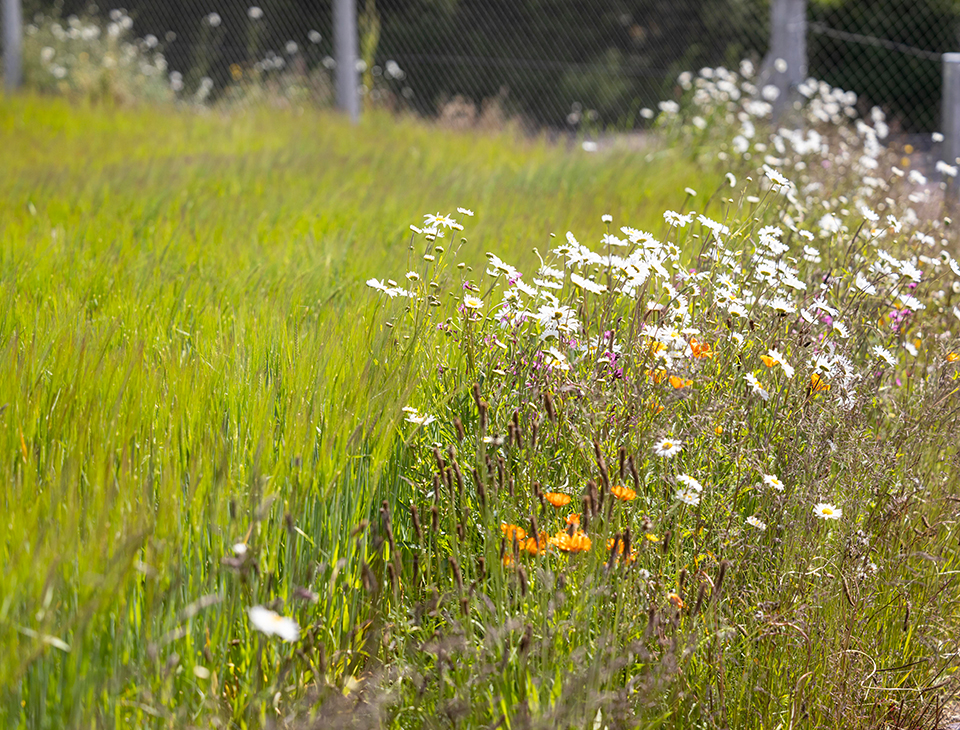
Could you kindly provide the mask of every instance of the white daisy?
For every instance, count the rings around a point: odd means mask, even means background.
[[[763,474],[762,476],[764,484],[773,488],[781,492],[785,491],[785,486],[781,480],[776,475],[768,474]]]
[[[681,474],[677,476],[677,481],[689,490],[697,492],[702,492],[703,487],[697,479],[686,474]]]
[[[247,609],[249,619],[255,629],[269,636],[276,635],[286,642],[294,642],[298,640],[300,635],[300,629],[297,623],[291,618],[281,616],[275,612],[262,606],[252,606]]]
[[[680,452],[683,446],[682,441],[667,438],[661,440],[654,445],[653,450],[655,455],[662,458],[669,458],[674,456]]]
[[[814,513],[818,518],[826,520],[839,520],[842,515],[842,509],[838,508],[831,504],[825,503],[819,503],[813,506]]]
[[[751,516],[746,519],[747,524],[748,524],[760,530],[760,531],[764,531],[767,527],[766,523],[762,521],[755,516]]]
[[[676,498],[680,501],[691,506],[697,506],[700,502],[700,495],[696,492],[692,490],[682,490],[676,494]]]

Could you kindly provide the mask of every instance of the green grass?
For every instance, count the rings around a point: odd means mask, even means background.
[[[275,691],[340,681],[365,669],[367,607],[359,586],[373,548],[350,533],[402,488],[403,456],[396,427],[400,407],[416,385],[410,357],[395,349],[362,282],[368,276],[402,275],[408,255],[409,227],[427,213],[467,206],[478,212],[461,257],[480,263],[486,249],[530,263],[532,247],[548,248],[548,233],[596,226],[605,212],[638,226],[662,226],[661,211],[697,176],[703,189],[717,188],[719,173],[702,174],[674,155],[599,154],[568,151],[533,140],[461,135],[372,114],[356,129],[330,113],[263,111],[232,117],[78,106],[51,99],[17,97],[0,100],[0,373],[0,564],[0,726],[40,728],[204,725],[214,716],[245,726],[265,723]],[[294,654],[250,632],[243,609],[282,597],[305,628],[312,671],[292,671]],[[232,568],[220,563],[244,539],[257,559]],[[291,600],[299,585],[321,594],[317,605]]]

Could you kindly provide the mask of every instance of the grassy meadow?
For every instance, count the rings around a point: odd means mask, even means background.
[[[599,231],[601,214],[612,213],[652,227],[694,174],[691,164],[670,155],[647,162],[639,154],[587,154],[526,140],[449,133],[413,122],[370,114],[357,129],[332,114],[265,111],[232,117],[92,107],[27,96],[0,102],[0,414],[2,573],[0,605],[0,726],[29,728],[219,725],[260,726],[316,701],[318,692],[369,672],[374,658],[358,628],[371,620],[373,601],[359,588],[371,547],[356,538],[355,529],[399,493],[405,456],[399,410],[418,383],[409,357],[393,349],[364,279],[406,266],[411,224],[425,213],[471,206],[478,212],[461,254],[482,268],[486,249],[529,262],[550,245],[549,233],[588,223]],[[278,598],[307,612],[316,626],[299,650],[309,669],[290,651],[277,650],[248,626],[245,609]],[[230,563],[237,542],[248,544],[257,568]],[[316,602],[295,600],[301,587],[315,593]],[[721,173],[711,172],[704,183],[717,185]]]
[[[682,99],[662,104],[655,139],[642,151],[463,133],[372,112],[356,127],[320,111],[188,112],[96,106],[28,96],[0,101],[0,552],[0,728],[166,728],[938,728],[954,707],[960,636],[960,255],[950,196],[957,168],[916,169],[921,157],[890,139],[882,112],[858,109],[856,98],[816,81],[801,85],[802,102],[777,127],[746,66],[681,75]]]

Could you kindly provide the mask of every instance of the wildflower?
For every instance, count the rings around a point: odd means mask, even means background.
[[[297,623],[291,618],[281,616],[274,611],[261,606],[252,606],[247,609],[249,620],[255,629],[269,636],[277,635],[285,642],[296,642],[300,636],[300,629]]]
[[[524,529],[516,525],[505,523],[501,523],[500,528],[507,540],[512,542],[514,536],[519,541],[523,540],[527,534]]]
[[[838,508],[831,504],[825,503],[818,503],[813,508],[814,513],[818,518],[826,520],[839,520],[842,515],[842,509]]]
[[[655,455],[662,458],[669,458],[674,456],[681,451],[683,446],[682,441],[670,439],[663,439],[654,445],[653,450]]]
[[[603,223],[612,223],[613,219],[611,215],[607,214],[603,214],[605,215],[602,215],[601,219]]]
[[[724,430],[722,426],[718,424],[719,425],[716,425],[714,429],[715,433],[718,437],[722,435]]]
[[[406,279],[412,282],[421,279],[418,273],[413,271],[409,271],[405,276]]]
[[[579,526],[580,522],[580,513],[572,513],[567,515],[565,520],[565,524]]]
[[[434,416],[427,415],[414,412],[408,414],[405,420],[408,422],[423,426],[428,425],[436,420]]]
[[[458,207],[457,210],[459,214],[465,215],[469,217],[473,217],[474,216],[474,212],[472,210],[460,207]]]
[[[555,535],[549,538],[549,544],[554,546],[564,552],[576,553],[585,551],[589,551],[592,545],[592,541],[585,533],[580,530],[575,531],[572,536],[565,531],[561,530]]]
[[[762,521],[755,516],[751,516],[746,519],[747,524],[748,524],[760,530],[760,531],[764,531],[767,527],[766,523]]]
[[[760,385],[759,381],[753,373],[746,373],[745,378],[751,387],[751,391],[754,395],[758,395],[765,401],[769,400],[770,396],[769,392]]]
[[[771,368],[776,365],[780,365],[787,377],[791,379],[795,371],[792,366],[788,364],[781,354],[776,349],[769,349],[767,355],[762,355],[761,359],[768,368]]]
[[[781,492],[785,491],[785,486],[781,480],[776,475],[768,474],[763,474],[762,476],[764,484],[773,488]]]
[[[891,366],[896,366],[896,361],[892,354],[886,349],[881,346],[877,345],[872,348],[873,354],[884,361]]]
[[[241,557],[245,555],[248,551],[248,545],[244,542],[236,542],[232,547],[233,552],[236,556]]]
[[[607,548],[610,552],[616,548],[617,556],[623,556],[625,547],[624,540],[620,539],[611,538],[607,540]],[[636,554],[632,549],[629,554],[625,558],[626,562],[629,563],[634,561],[636,557]]]
[[[636,492],[629,488],[620,485],[611,487],[610,492],[616,498],[623,501],[633,501],[636,497]]]
[[[679,491],[676,495],[676,498],[681,502],[691,506],[697,506],[700,502],[700,495],[695,491],[687,489]]]
[[[681,474],[677,476],[677,481],[689,490],[692,490],[698,492],[702,492],[702,484],[695,478],[686,474]]]
[[[774,187],[786,187],[788,188],[792,185],[790,181],[778,171],[764,164],[764,173],[767,179],[768,179],[772,182]]]
[[[256,6],[249,7],[247,12],[248,16],[251,20],[260,20],[263,16],[263,11],[260,7]]]
[[[707,358],[711,358],[712,360],[713,354],[710,343],[700,342],[695,339],[690,339],[690,346],[693,357],[698,359]]]
[[[426,226],[433,228],[441,226],[448,228],[453,228],[457,227],[456,221],[451,217],[437,213],[438,214],[425,214],[424,217]]]
[[[676,608],[679,610],[683,609],[685,604],[681,597],[675,592],[668,592],[667,597],[668,601]]]
[[[877,291],[876,287],[870,282],[862,272],[858,272],[855,281],[855,286],[861,291],[869,295],[875,295]]]
[[[819,374],[813,373],[811,376],[811,391],[816,392],[825,391],[829,390],[831,386],[823,380]]]
[[[565,506],[570,503],[572,498],[568,494],[548,492],[544,494],[544,498],[552,505],[559,508]]]
[[[693,220],[693,214],[684,215],[671,210],[666,210],[663,215],[665,221],[672,227],[684,227]]]
[[[678,390],[692,385],[693,381],[689,379],[684,379],[674,375],[669,376],[669,382],[673,388]]]
[[[545,553],[547,547],[549,543],[548,536],[545,531],[541,531],[539,536],[532,536],[526,539],[521,546],[527,553],[535,555]]]
[[[480,298],[470,295],[465,295],[463,300],[465,308],[475,310],[479,309],[483,306],[483,302]]]
[[[605,292],[607,289],[606,285],[595,283],[577,274],[573,273],[570,277],[571,282],[583,289],[592,293],[599,294]]]
[[[954,363],[960,361],[960,354],[955,352],[951,352],[946,355],[946,361],[950,363]]]

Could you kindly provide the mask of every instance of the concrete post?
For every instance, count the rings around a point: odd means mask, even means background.
[[[942,114],[942,133],[944,137],[942,145],[942,160],[950,165],[957,165],[957,159],[960,155],[960,52],[943,53],[942,59],[943,65]]]
[[[358,121],[360,111],[357,63],[358,57],[358,40],[357,17],[355,0],[334,0],[333,14],[334,46],[336,69],[337,107],[347,113],[354,124]]]
[[[779,117],[792,99],[796,87],[806,79],[808,72],[806,34],[807,28],[807,0],[772,0],[770,12],[770,47],[761,67],[760,80],[762,86],[773,85],[779,90],[779,95],[773,102],[775,120]]]
[[[9,91],[19,88],[22,82],[22,38],[23,28],[21,0],[2,0],[3,9],[2,16],[3,44],[4,82],[5,88]]]

